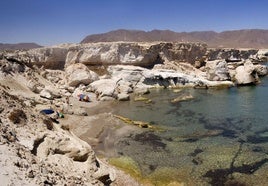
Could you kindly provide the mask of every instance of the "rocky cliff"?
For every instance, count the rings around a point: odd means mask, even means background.
[[[118,64],[127,65],[134,65],[144,67],[152,67],[156,64],[162,64],[169,61],[184,62],[192,64],[219,59],[228,60],[242,60],[250,58],[257,61],[263,60],[267,60],[268,50],[244,49],[209,49],[205,44],[197,43],[182,43],[174,42],[176,43],[162,42],[143,43],[123,42],[109,42],[107,43],[70,44],[64,44],[55,46],[33,49],[26,51],[18,51],[7,53],[9,52],[1,53],[7,58],[22,61],[52,69],[62,69],[74,63],[82,63],[86,65],[93,65],[97,66],[104,65],[114,65]]]

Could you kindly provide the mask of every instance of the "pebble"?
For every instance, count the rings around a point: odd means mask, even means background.
[[[33,171],[34,170],[30,170],[28,173],[28,177],[30,178],[34,178],[35,177]]]

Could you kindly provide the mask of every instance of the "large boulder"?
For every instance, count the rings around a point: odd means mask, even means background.
[[[223,60],[216,60],[214,61],[210,61],[206,62],[206,65],[207,79],[213,81],[220,81],[229,80],[230,78],[228,70],[227,62]]]
[[[38,82],[34,80],[30,79],[26,84],[26,85],[32,92],[37,93],[41,93],[39,92],[43,89],[42,88]]]
[[[98,75],[94,72],[88,69],[85,65],[81,63],[76,63],[78,64],[74,64],[67,67],[65,71],[66,73],[66,80],[68,85],[73,87],[77,87],[80,83],[81,84],[87,85],[94,81],[98,80],[99,79]]]
[[[261,61],[267,62],[268,60],[268,49],[260,49],[257,54],[257,59]]]
[[[49,86],[46,86],[42,91],[41,89],[40,96],[40,97],[45,98],[51,100],[55,99],[56,98],[61,98],[61,95],[58,90],[53,87]]]
[[[142,77],[143,79],[143,72],[148,69],[146,69],[141,67],[128,65],[118,65],[114,66],[109,66],[107,70],[108,70],[109,74],[111,74],[112,78],[115,79],[120,79],[126,82],[128,82],[132,84],[135,84],[141,80]]]
[[[258,64],[259,65],[255,65],[255,70],[259,76],[264,76],[268,74],[268,67],[266,65],[262,65]]]
[[[117,85],[117,81],[112,79],[99,79],[101,80],[94,81],[94,82],[90,84],[90,87],[91,91],[95,92],[99,100],[100,99],[103,97],[111,97],[116,98],[118,94],[117,90],[116,92]]]
[[[255,70],[255,68],[252,62],[248,60],[244,63],[244,65],[242,66],[238,66],[235,71],[235,80],[238,85],[243,85],[255,83],[259,81],[258,75],[257,74]]]

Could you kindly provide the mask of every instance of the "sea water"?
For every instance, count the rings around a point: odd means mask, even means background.
[[[163,185],[174,182],[182,182],[188,185],[261,185],[268,184],[268,84],[268,78],[263,78],[260,85],[254,86],[233,87],[228,89],[187,89],[177,90],[169,89],[151,90],[150,94],[144,96],[151,100],[151,102],[132,101],[116,103],[113,107],[113,113],[135,120],[145,121],[156,127],[163,129],[159,131],[146,129],[142,132],[122,137],[115,144],[115,148],[119,157],[127,157],[134,161],[140,172],[141,177],[150,179],[153,185]],[[181,95],[191,95],[193,99],[176,102],[171,101]]]

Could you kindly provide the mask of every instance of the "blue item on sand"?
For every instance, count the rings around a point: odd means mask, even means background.
[[[44,109],[39,112],[45,114],[51,114],[55,112],[51,109]]]

